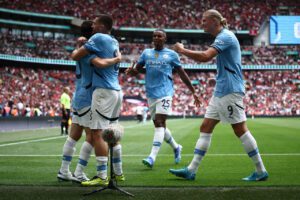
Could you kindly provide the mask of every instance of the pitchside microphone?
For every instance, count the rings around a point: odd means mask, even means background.
[[[108,128],[103,131],[102,136],[104,140],[105,141],[109,144],[115,144],[122,139],[124,132],[124,127],[118,123],[112,123],[114,124],[110,124]]]

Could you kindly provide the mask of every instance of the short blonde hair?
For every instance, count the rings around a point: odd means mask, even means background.
[[[223,17],[217,10],[211,9],[209,11],[208,9],[205,13],[207,16],[217,19],[223,27],[228,28],[228,26],[226,18]]]

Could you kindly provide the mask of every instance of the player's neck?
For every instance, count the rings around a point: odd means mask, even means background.
[[[216,31],[211,34],[215,37],[222,31],[224,27],[221,26],[217,28]]]
[[[153,48],[155,49],[154,50],[160,51],[160,50],[164,49],[164,46],[157,46]]]

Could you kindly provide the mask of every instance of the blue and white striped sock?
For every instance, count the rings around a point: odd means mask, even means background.
[[[196,173],[201,162],[201,161],[205,155],[211,143],[211,140],[212,134],[206,133],[201,132],[194,151],[194,156],[192,161],[188,167],[188,170],[192,172]]]
[[[156,157],[160,149],[162,143],[164,139],[165,129],[164,127],[158,127],[160,128],[155,128],[154,138],[153,140],[153,144],[151,152],[152,153],[148,156],[151,157],[155,162],[156,158]]]
[[[114,173],[117,175],[121,175],[123,174],[122,167],[122,148],[121,144],[119,144],[113,147],[113,165]]]
[[[89,144],[86,140],[82,145],[80,152],[79,159],[74,173],[75,175],[76,176],[77,176],[83,173],[85,167],[87,166],[89,158],[90,158],[91,153],[93,149],[93,147],[90,143]]]
[[[70,171],[69,168],[71,162],[73,157],[73,155],[76,149],[75,146],[77,142],[69,136],[68,137],[63,147],[63,151],[62,162],[60,172],[64,173],[68,173]]]
[[[167,128],[166,127],[165,132],[164,138],[165,142],[166,142],[175,150],[178,146],[177,142],[175,140],[172,136],[171,131]]]
[[[98,156],[96,157],[97,165],[97,176],[101,178],[102,179],[106,179],[107,177],[107,169],[108,157],[104,156]]]
[[[255,166],[257,172],[260,173],[265,172],[266,170],[264,165],[260,154],[258,148],[256,141],[250,132],[251,131],[247,131],[247,132],[243,134],[240,138],[241,141],[245,151],[246,151],[248,155],[252,160]]]

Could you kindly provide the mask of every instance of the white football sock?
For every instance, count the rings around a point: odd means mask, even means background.
[[[71,162],[73,157],[73,155],[76,149],[75,146],[77,142],[69,136],[68,137],[63,147],[63,154],[61,167],[60,172],[64,173],[68,173],[70,171],[69,168]]]
[[[107,177],[107,169],[108,157],[104,156],[98,156],[96,157],[97,165],[97,176],[101,178],[102,179],[106,179]]]
[[[153,140],[153,144],[151,152],[152,153],[148,156],[150,157],[155,161],[157,155],[160,149],[162,143],[164,139],[165,129],[164,127],[158,127],[160,128],[155,128],[154,138]]]
[[[266,170],[263,163],[262,159],[260,155],[256,141],[250,132],[251,131],[247,131],[247,132],[243,134],[240,138],[240,139],[245,150],[248,155],[252,160],[255,165],[256,171],[259,173],[265,172]]]
[[[172,136],[171,131],[167,128],[166,127],[165,132],[164,138],[165,142],[169,143],[171,147],[175,150],[178,146],[177,142],[175,140]]]
[[[206,133],[201,132],[194,151],[194,156],[192,161],[188,167],[188,170],[192,172],[196,173],[201,162],[201,161],[205,155],[211,143],[212,134]]]
[[[89,144],[86,140],[82,145],[80,152],[79,159],[74,173],[75,175],[76,176],[77,176],[83,173],[84,168],[87,166],[89,158],[90,158],[91,153],[93,149],[93,147],[90,143]]]
[[[113,167],[115,175],[121,175],[123,174],[122,167],[122,148],[121,144],[119,144],[113,147]]]

